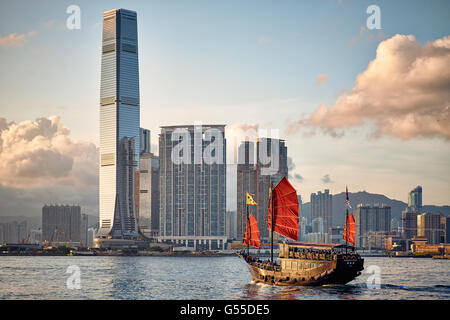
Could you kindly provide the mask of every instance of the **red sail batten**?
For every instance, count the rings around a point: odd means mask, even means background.
[[[348,242],[352,244],[354,247],[355,243],[355,222],[353,214],[350,214],[346,223],[344,230],[343,240]]]
[[[249,218],[249,221],[247,221],[245,231],[243,242],[244,244],[248,244],[257,248],[261,247],[260,246],[260,235],[257,221],[253,215],[252,213]],[[249,235],[249,239],[247,240],[248,235]]]
[[[274,210],[273,211],[274,227],[273,231],[292,240],[298,240],[299,226],[298,221],[299,207],[297,195],[296,191],[287,179],[285,176],[273,190],[272,194]],[[269,203],[268,217],[267,220],[269,230],[272,230],[272,212],[271,203]]]

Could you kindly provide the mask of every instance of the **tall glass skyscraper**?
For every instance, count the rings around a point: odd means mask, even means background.
[[[409,192],[408,203],[409,211],[411,212],[418,211],[416,212],[421,212],[422,208],[422,188],[421,186],[417,186],[416,188]]]
[[[100,99],[100,142],[99,221],[99,237],[125,238],[130,236],[134,237],[137,233],[135,198],[135,182],[136,171],[139,167],[140,131],[140,107],[138,57],[137,24],[136,12],[123,9],[114,9],[103,13],[103,28]]]

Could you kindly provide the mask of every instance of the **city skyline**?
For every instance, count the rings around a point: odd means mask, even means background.
[[[16,0],[0,2],[0,235],[0,300],[145,300],[155,315],[160,306],[167,318],[206,316],[210,318],[253,316],[279,318],[278,313],[287,310],[282,300],[300,301],[313,300],[450,300],[450,99],[450,0],[395,0],[286,0],[282,1],[196,0],[112,0],[106,1]]]
[[[342,90],[358,89],[369,94],[361,84],[354,85],[357,75],[371,77],[370,63],[383,67],[383,60],[402,46],[413,49],[417,57],[425,58],[420,50],[426,45],[447,43],[448,22],[441,20],[438,7],[425,11],[425,21],[408,22],[405,17],[395,22],[386,12],[400,12],[401,4],[382,4],[383,31],[369,31],[365,26],[367,2],[352,7],[331,1],[319,4],[299,4],[297,13],[306,8],[312,12],[312,18],[295,20],[283,8],[276,8],[275,12],[293,24],[291,30],[286,22],[273,29],[264,26],[258,17],[250,21],[255,28],[234,39],[225,30],[226,26],[236,28],[249,18],[252,10],[272,20],[276,17],[268,13],[271,6],[264,2],[258,9],[248,4],[238,6],[243,11],[229,23],[219,20],[214,24],[202,14],[209,13],[216,17],[230,17],[229,8],[220,14],[215,10],[219,4],[199,8],[176,4],[184,12],[216,27],[217,34],[207,34],[199,24],[186,29],[188,21],[182,15],[175,26],[169,26],[155,16],[156,12],[167,15],[170,8],[160,4],[130,3],[126,7],[140,12],[139,29],[148,35],[139,37],[142,113],[140,126],[151,129],[153,149],[161,126],[200,121],[204,123],[227,123],[227,140],[240,128],[278,129],[289,148],[289,163],[293,184],[304,199],[318,190],[330,189],[332,193],[340,193],[348,184],[351,191],[367,190],[405,201],[412,187],[420,184],[424,189],[424,204],[447,205],[450,188],[448,136],[444,131],[427,135],[424,127],[424,134],[389,132],[375,122],[356,128],[349,124],[343,137],[339,127],[329,122],[314,122],[311,116],[303,117],[304,128],[316,130],[315,134],[296,130],[301,114],[317,115],[321,104],[340,108]],[[88,202],[94,215],[96,199],[92,191],[98,189],[97,150],[99,146],[98,123],[99,79],[100,69],[99,44],[102,12],[122,5],[80,3],[82,18],[81,30],[68,30],[64,27],[67,17],[65,4],[56,4],[50,12],[39,17],[20,18],[22,2],[2,5],[0,53],[10,78],[2,78],[2,94],[5,98],[0,115],[0,127],[3,131],[0,174],[4,177],[0,190],[0,197],[22,194],[31,198],[50,193],[59,201]],[[311,22],[313,18],[324,15],[339,27],[339,19],[347,16],[349,24],[339,29],[341,45],[329,39],[332,31]],[[326,49],[322,43],[325,38],[336,51],[336,59],[327,55],[330,63],[302,52],[302,48]],[[278,72],[268,66],[267,61],[277,61],[281,58],[291,62],[293,68],[288,70],[285,64],[275,63]],[[37,84],[41,92],[35,92],[30,83],[35,73],[41,74],[43,84]],[[229,48],[219,55],[225,44],[247,50],[251,60]],[[227,209],[234,210],[236,191],[228,189]],[[424,27],[427,14],[434,14],[434,30]],[[184,63],[177,51],[182,43],[186,46],[187,59]],[[319,45],[306,30],[306,22],[322,41]],[[235,80],[229,69],[239,73],[251,86]],[[25,160],[20,167],[17,159],[27,159],[30,153],[36,160],[31,167]],[[228,174],[227,187],[235,187],[235,176]],[[16,91],[23,86],[34,94],[23,96]],[[39,65],[30,66],[26,58],[34,56]],[[188,31],[197,31],[200,38],[188,38]],[[220,93],[222,86],[232,93],[229,98]],[[5,12],[22,22],[21,26],[5,16]],[[408,5],[420,10],[422,4],[408,1]],[[43,146],[38,138],[32,145],[28,137],[33,138],[41,134]],[[444,109],[440,114],[444,123],[449,122]],[[325,10],[334,9],[335,16],[325,15]],[[54,95],[49,94],[48,85],[55,85]],[[211,59],[206,49],[210,49],[217,59]],[[313,59],[308,69],[302,61]],[[435,92],[443,99],[448,99],[445,93]],[[52,52],[67,53],[54,58]],[[26,77],[25,66],[33,72]],[[55,65],[44,72],[50,61]],[[280,54],[280,47],[291,54]],[[5,205],[1,213],[12,210]],[[215,65],[215,74],[207,71]],[[275,81],[267,80],[272,72]],[[62,41],[51,42],[52,36]],[[62,76],[66,81],[54,82]],[[17,75],[10,70],[17,66]],[[30,101],[28,96],[35,98],[36,103]],[[152,29],[159,22],[162,27]],[[24,82],[17,82],[20,74]],[[183,85],[189,77],[190,85]],[[228,173],[236,170],[229,166]],[[335,115],[329,110],[330,119]],[[342,67],[334,67],[338,61]]]

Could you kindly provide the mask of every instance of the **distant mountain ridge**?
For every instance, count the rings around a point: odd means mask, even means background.
[[[349,213],[354,212],[358,204],[367,204],[372,206],[376,204],[380,205],[384,204],[391,207],[391,217],[400,221],[402,212],[407,206],[405,202],[389,198],[385,195],[369,193],[365,191],[353,193],[349,193],[349,198],[352,209],[349,209]],[[332,195],[333,225],[334,226],[343,226],[345,221],[345,216],[346,208],[345,204],[346,196],[345,192]],[[422,212],[440,212],[445,215],[450,215],[450,206],[444,206],[424,205]],[[310,202],[302,204],[302,211],[301,215],[307,217],[310,222]]]

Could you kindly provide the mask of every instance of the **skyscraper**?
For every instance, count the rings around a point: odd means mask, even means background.
[[[426,237],[428,241],[428,244],[437,244],[445,242],[445,230],[446,226],[445,225],[446,221],[442,219],[443,215],[439,212],[435,212],[433,213],[424,213],[417,216],[417,235],[420,237]]]
[[[403,239],[410,239],[417,235],[417,219],[418,213],[417,211],[411,212],[410,212],[407,207],[406,209],[402,211],[402,235]]]
[[[382,232],[389,232],[391,228],[390,226],[391,218],[391,207],[383,205],[379,206],[372,206],[359,204],[355,210],[354,219],[355,217],[355,247],[362,247],[366,243],[365,238],[369,232],[381,231]]]
[[[271,183],[274,187],[280,182],[282,178],[288,176],[287,157],[287,148],[284,140],[272,138],[258,138],[256,141],[256,158],[255,155],[255,147],[253,142],[245,141],[239,146],[237,172],[237,218],[236,222],[237,232],[237,239],[242,241],[245,228],[247,215],[246,210],[246,193],[248,192],[253,195],[254,200],[258,203],[256,206],[249,206],[249,214],[254,214],[257,221],[261,239],[268,242],[270,234],[267,225],[267,215],[270,196],[270,189]]]
[[[88,244],[88,234],[87,236],[88,228],[88,224],[89,226],[88,219],[88,215],[86,214],[81,214],[80,221],[80,245],[85,246],[89,245]]]
[[[189,125],[184,126],[163,126],[159,138],[160,176],[160,229],[159,238],[163,241],[181,241],[188,246],[196,248],[208,242],[208,248],[223,248],[226,241],[225,229],[226,209],[226,145],[224,125],[205,125],[200,127]],[[184,159],[174,159],[175,155]],[[209,154],[213,159],[209,160]],[[211,148],[214,144],[215,148]]]
[[[420,213],[422,209],[422,188],[421,186],[417,186],[416,188],[411,191],[410,191],[408,199],[408,206],[409,212],[415,212],[415,211]]]
[[[312,224],[316,221],[322,220],[322,224],[317,224],[321,227],[319,231],[312,231],[315,232],[326,233],[332,226],[332,195],[330,194],[328,189],[325,189],[323,193],[319,190],[316,195],[316,193],[312,193],[310,197],[311,209],[310,208],[311,216],[311,222]]]
[[[146,129],[141,129],[141,142],[140,159],[139,182],[139,201],[138,222],[139,232],[146,237],[153,237],[157,235],[159,231],[159,203],[160,199],[159,186],[159,158],[152,153],[150,147],[150,131]]]
[[[80,242],[81,210],[81,206],[63,205],[44,205],[42,209],[42,241],[55,242]]]
[[[257,218],[261,239],[264,241],[269,241],[270,237],[270,233],[267,226],[267,215],[270,196],[270,189],[271,183],[274,188],[280,181],[284,177],[288,177],[287,154],[287,148],[285,144],[285,140],[270,138],[259,138],[257,141],[257,160],[258,190],[257,194],[258,212]],[[274,236],[278,236],[275,232]]]
[[[133,237],[137,236],[135,189],[135,170],[139,169],[140,130],[140,106],[138,60],[137,23],[136,12],[123,9],[114,9],[104,12],[103,18],[103,29],[100,102],[100,163],[99,198],[99,227],[98,236],[104,238],[120,238]]]

